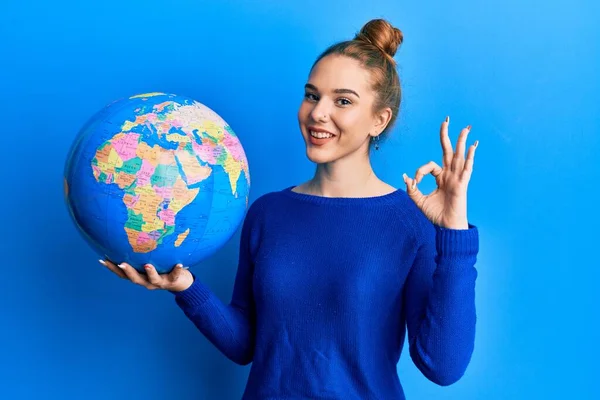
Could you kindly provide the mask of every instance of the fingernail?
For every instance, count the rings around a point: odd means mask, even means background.
[[[107,265],[105,261],[101,259],[97,260],[100,261],[98,262],[105,266]]]
[[[405,183],[406,183],[407,178],[407,174],[406,173],[402,173],[404,174],[402,175]]]
[[[446,117],[446,122],[449,123],[449,116]]]
[[[144,265],[144,268],[147,270],[151,269],[150,265],[146,265],[148,264]]]
[[[123,269],[124,271],[125,267],[125,266],[121,264],[116,265],[121,269]]]
[[[471,125],[468,125],[467,127],[467,131],[468,129],[470,132],[471,128]]]
[[[412,189],[415,189],[416,185],[416,180],[417,179],[413,180],[412,187]]]
[[[183,265],[180,263],[179,263],[175,265],[177,266],[175,267],[179,268],[183,268]]]
[[[478,145],[479,141],[477,139],[474,143],[475,149]]]

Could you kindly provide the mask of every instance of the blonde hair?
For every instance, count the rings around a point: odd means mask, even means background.
[[[311,69],[323,58],[332,54],[347,56],[359,61],[363,67],[370,71],[372,79],[372,88],[376,93],[376,100],[374,104],[374,113],[390,106],[392,113],[392,117],[381,135],[387,134],[393,125],[397,117],[401,100],[401,88],[394,58],[397,50],[403,41],[403,33],[384,19],[374,19],[367,22],[352,40],[339,42],[330,46],[318,56]]]

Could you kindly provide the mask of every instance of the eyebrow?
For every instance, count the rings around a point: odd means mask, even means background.
[[[334,89],[333,92],[335,93],[344,94],[342,93],[352,94],[359,98],[361,97],[358,94],[358,93],[351,89],[344,88],[340,88],[338,89]],[[313,85],[309,83],[308,82],[305,86],[305,89],[310,89],[316,91],[318,91],[318,89]]]

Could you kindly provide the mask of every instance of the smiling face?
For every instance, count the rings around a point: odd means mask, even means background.
[[[391,116],[390,108],[374,113],[373,106],[376,100],[376,94],[372,89],[369,71],[362,67],[358,61],[346,56],[328,55],[320,60],[312,70],[305,88],[305,95],[298,112],[298,121],[306,146],[306,152],[309,159],[316,163],[327,163],[357,154],[368,155],[369,140],[383,131]]]

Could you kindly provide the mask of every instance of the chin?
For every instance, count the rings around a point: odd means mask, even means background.
[[[336,153],[334,149],[330,149],[315,147],[308,143],[306,149],[306,155],[309,160],[314,163],[321,164],[328,163],[334,161],[340,157]]]
[[[333,158],[327,154],[322,154],[322,152],[313,152],[309,150],[307,150],[306,154],[308,159],[312,162],[318,164],[323,164],[328,162],[333,161]]]

